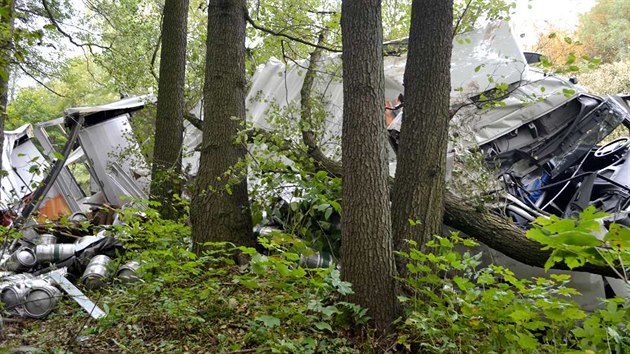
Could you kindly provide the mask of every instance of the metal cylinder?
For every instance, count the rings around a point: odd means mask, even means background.
[[[49,262],[54,263],[68,258],[74,256],[75,250],[75,244],[43,244],[36,246],[35,251],[37,255],[37,259],[41,262]]]
[[[57,237],[51,234],[40,234],[36,241],[37,246],[38,245],[51,245],[56,244],[57,240]]]
[[[50,284],[41,284],[36,286],[32,286],[25,294],[23,302],[23,307],[25,312],[28,317],[39,319],[46,317],[57,305],[61,296],[60,290]]]
[[[132,283],[140,281],[140,277],[136,273],[137,269],[141,266],[140,262],[136,261],[131,261],[126,263],[118,269],[116,275],[122,282],[127,283]]]
[[[40,278],[32,278],[11,283],[0,291],[0,301],[4,302],[5,309],[20,314],[23,307],[25,296],[32,287],[36,287],[49,285],[48,282]]]
[[[325,253],[320,253],[318,252],[307,256],[301,254],[300,258],[299,265],[305,268],[325,268],[330,266],[333,261],[332,255]]]
[[[29,269],[34,266],[37,262],[37,256],[33,250],[25,247],[20,247],[2,264],[2,268],[9,271],[18,272],[25,271]]]
[[[89,289],[95,289],[100,288],[104,286],[109,275],[109,270],[107,266],[111,260],[108,256],[104,255],[98,255],[91,259],[83,274],[81,278],[81,282]]]
[[[0,301],[2,301],[6,310],[12,311],[16,310],[22,303],[24,296],[28,290],[28,288],[25,283],[14,283],[2,289],[0,293]]]

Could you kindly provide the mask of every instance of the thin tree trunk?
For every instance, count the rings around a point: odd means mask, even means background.
[[[255,240],[252,235],[252,223],[247,190],[246,169],[244,162],[246,146],[235,142],[238,131],[244,128],[246,83],[245,74],[245,18],[246,4],[245,0],[212,0],[209,5],[206,68],[206,79],[204,89],[204,128],[200,164],[197,180],[197,190],[192,199],[191,212],[192,231],[195,252],[199,253],[203,250],[202,243],[224,241],[231,242],[237,245],[254,246]]]
[[[6,109],[7,111],[10,76],[12,52],[14,17],[13,19],[15,5],[14,0],[0,0],[0,7],[9,9],[5,16],[0,16],[0,102],[0,151],[2,151],[4,142],[4,129],[7,116]],[[2,154],[0,154],[0,172],[2,169]],[[2,174],[0,174],[0,178],[2,178]]]
[[[405,94],[404,118],[401,129],[396,178],[394,184],[392,196],[392,213],[394,237],[396,250],[408,250],[408,245],[405,240],[412,240],[421,245],[441,230],[443,215],[443,198],[445,190],[445,172],[448,137],[450,81],[450,62],[452,44],[453,0],[413,0],[407,62],[404,76]],[[399,271],[404,270],[404,265],[399,262],[398,267]]]
[[[385,330],[399,314],[395,290],[395,272],[388,187],[387,144],[385,132],[384,109],[384,78],[382,50],[381,0],[343,0],[342,5],[342,16],[341,23],[343,42],[343,91],[344,95],[342,141],[342,159],[345,171],[343,182],[342,257],[342,273],[344,279],[352,283],[354,292],[350,297],[351,301],[369,309],[368,313],[378,329]]]
[[[184,97],[187,34],[188,0],[166,0],[162,26],[162,46],[158,87],[159,95],[157,106],[155,142],[153,161],[151,191],[152,199],[161,202],[160,212],[163,217],[175,220],[179,215],[174,196],[181,193],[180,175],[181,171],[181,152],[183,140],[183,129]]]

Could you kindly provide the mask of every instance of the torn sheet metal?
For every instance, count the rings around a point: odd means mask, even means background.
[[[79,133],[79,141],[84,152],[89,159],[90,164],[94,171],[107,201],[111,204],[121,206],[129,202],[129,197],[139,199],[146,199],[150,181],[146,173],[141,175],[136,172],[141,170],[148,171],[147,164],[141,155],[139,146],[133,138],[128,115],[123,114],[84,128]]]
[[[66,278],[65,279],[66,268],[62,268],[62,269],[48,273],[47,276],[54,281],[57,285],[82,307],[92,318],[97,319],[104,318],[107,314],[102,310]]]
[[[2,178],[1,199],[2,206],[5,207],[15,204],[15,200],[20,200],[33,191],[33,186],[40,182],[44,178],[30,169],[32,164],[30,160],[36,160],[35,164],[41,163],[43,168],[47,167],[46,161],[29,140],[32,133],[32,126],[28,124],[12,131],[4,131],[4,137],[2,163],[2,169],[6,172],[6,176]]]
[[[7,174],[2,179],[2,188],[0,192],[2,203],[2,209],[19,206],[23,200],[34,193],[46,176],[45,171],[49,168],[49,164],[33,142],[34,132],[32,125],[28,124],[13,131],[5,131],[5,138],[3,148],[3,169]],[[40,219],[46,218],[55,220],[64,215],[70,215],[70,208],[59,186],[55,185],[50,188],[39,208]]]

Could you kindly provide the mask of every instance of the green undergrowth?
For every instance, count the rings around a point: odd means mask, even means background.
[[[114,352],[142,353],[163,352],[217,353],[226,352],[359,353],[370,337],[359,339],[368,334],[366,310],[342,300],[342,296],[351,292],[350,284],[341,280],[337,268],[307,269],[297,266],[300,255],[290,252],[293,245],[271,242],[262,254],[251,248],[236,248],[228,244],[214,243],[206,245],[208,249],[200,258],[190,251],[190,228],[184,224],[159,219],[151,209],[141,213],[127,212],[125,225],[117,226],[115,232],[124,242],[129,252],[118,260],[135,259],[144,262],[139,271],[144,281],[128,285],[115,283],[99,292],[87,292],[109,315],[100,321],[91,320],[70,300],[65,300],[52,316],[43,321],[22,320],[14,325],[4,347],[59,353]],[[245,265],[236,264],[233,255],[237,252],[247,254],[251,261]]]
[[[306,269],[298,266],[302,242],[280,232],[269,239],[260,239],[261,251],[219,243],[207,244],[206,252],[200,258],[190,251],[190,227],[182,220],[178,222],[163,220],[151,209],[141,212],[127,208],[121,215],[124,223],[111,229],[124,243],[128,251],[114,262],[114,267],[130,259],[141,261],[142,282],[127,285],[115,282],[101,291],[91,291],[86,293],[108,313],[107,317],[98,321],[93,320],[71,300],[65,299],[47,320],[15,320],[4,325],[4,351],[67,353],[247,353],[408,353],[628,353],[630,346],[630,306],[625,299],[602,300],[602,309],[589,313],[584,311],[570,298],[578,292],[569,287],[570,276],[555,275],[545,278],[519,279],[509,269],[496,265],[482,265],[473,241],[454,235],[432,239],[420,252],[414,243],[410,252],[399,254],[407,259],[408,278],[400,279],[400,299],[404,316],[397,320],[388,335],[377,334],[369,328],[369,311],[344,301],[344,296],[352,291],[349,283],[342,281],[338,268]],[[241,265],[234,262],[236,252],[248,255],[249,263]]]

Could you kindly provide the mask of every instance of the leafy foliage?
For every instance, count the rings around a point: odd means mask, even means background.
[[[595,6],[588,12],[582,15],[578,32],[578,36],[585,47],[588,54],[601,57],[606,62],[610,62],[628,59],[630,54],[630,48],[628,44],[628,39],[630,36],[630,3],[623,0],[598,0]]]
[[[408,350],[437,353],[468,352],[500,353],[505,352],[577,352],[581,350],[605,352],[612,348],[627,348],[630,331],[628,325],[630,318],[630,305],[623,299],[606,300],[603,308],[591,314],[584,312],[569,296],[578,294],[576,290],[568,287],[570,275],[552,275],[548,278],[518,279],[510,270],[498,265],[480,266],[480,254],[460,253],[454,248],[464,246],[475,246],[474,242],[452,233],[450,238],[438,237],[428,243],[426,253],[415,249],[401,255],[408,259],[409,279],[401,279],[408,294],[400,297],[407,311],[407,317],[400,324],[398,342]]]
[[[591,206],[579,214],[578,219],[561,219],[553,215],[548,218],[538,217],[534,222],[535,227],[527,231],[526,236],[542,244],[544,250],[553,250],[544,268],[549,269],[556,263],[563,262],[571,269],[582,266],[587,263],[620,269],[620,277],[630,284],[626,270],[630,264],[630,229],[624,226],[615,223],[611,223],[605,227],[604,220],[608,215],[602,212],[596,212],[595,207]]]
[[[129,252],[119,260],[134,259],[143,262],[139,271],[144,281],[127,288],[116,286],[102,294],[100,300],[109,310],[108,316],[96,324],[83,328],[82,333],[91,337],[85,349],[114,337],[118,349],[145,352],[148,345],[155,350],[172,350],[186,344],[194,351],[222,352],[256,348],[260,351],[307,353],[322,352],[327,353],[356,352],[343,334],[351,325],[364,324],[367,319],[365,310],[340,300],[342,296],[351,292],[350,284],[341,280],[339,271],[335,268],[307,269],[297,266],[298,254],[286,251],[282,246],[270,243],[265,255],[249,248],[235,248],[228,244],[208,244],[208,250],[199,258],[190,251],[190,228],[184,224],[160,219],[154,209],[142,210],[127,208],[121,214],[122,225],[116,225],[112,231],[123,240]],[[251,260],[247,265],[237,266],[231,256],[237,251],[249,255]],[[45,343],[45,348],[64,347],[59,341]]]

